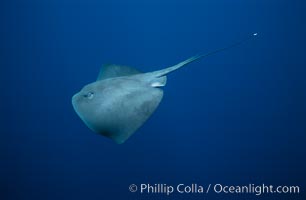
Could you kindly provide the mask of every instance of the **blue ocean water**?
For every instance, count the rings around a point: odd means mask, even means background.
[[[0,167],[0,200],[19,199],[25,200],[84,199],[96,200],[121,199],[300,199],[305,198],[306,86],[306,53],[305,3],[297,0],[216,0],[158,0],[152,1],[130,0],[78,1],[66,0],[14,0],[0,2],[0,64],[1,98]],[[150,119],[124,145],[118,145],[109,140],[90,131],[76,115],[71,105],[71,97],[86,84],[95,80],[102,64],[109,63],[129,65],[143,71],[150,71],[170,66],[199,53],[205,53],[229,45],[246,37],[258,31],[258,37],[240,46],[220,53],[191,64],[169,75],[163,101]],[[162,194],[144,194],[129,192],[129,184],[165,184],[169,185],[198,183],[206,187],[210,184],[239,185],[253,184],[300,185],[300,194],[270,194],[259,196],[252,194],[173,194],[169,196]]]

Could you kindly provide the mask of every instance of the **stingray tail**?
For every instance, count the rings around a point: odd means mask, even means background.
[[[186,65],[199,59],[203,57],[205,55],[199,55],[186,59],[188,60],[185,60],[173,66],[160,70],[154,72],[158,78],[159,77],[160,77],[170,73]]]
[[[173,66],[160,70],[153,72],[154,73],[156,77],[160,77],[170,73],[182,67],[199,59],[215,54],[220,52],[237,46],[244,43],[245,42],[251,39],[255,36],[257,36],[257,33],[255,33],[251,35],[243,40],[242,40],[231,45],[223,48],[218,49],[208,53],[204,54],[197,55],[192,57],[177,64]]]

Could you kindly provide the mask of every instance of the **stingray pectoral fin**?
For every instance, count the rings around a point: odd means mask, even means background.
[[[152,87],[147,85],[140,86],[136,85],[129,85],[132,87],[126,87],[124,91],[119,88],[112,90],[112,101],[110,102],[110,106],[101,107],[99,119],[92,127],[94,131],[109,138],[113,140],[119,144],[124,143],[129,137],[135,133],[135,131],[143,125],[155,111],[163,97],[163,92],[161,89]]]
[[[142,73],[138,70],[131,67],[126,66],[114,65],[106,65],[102,67],[98,76],[97,81],[106,79],[111,78],[126,76],[135,75],[135,74],[139,74]]]

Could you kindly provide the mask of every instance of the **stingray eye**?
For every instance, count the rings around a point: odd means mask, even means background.
[[[92,92],[88,92],[87,94],[83,95],[85,97],[89,99],[92,99],[94,97],[94,93]]]

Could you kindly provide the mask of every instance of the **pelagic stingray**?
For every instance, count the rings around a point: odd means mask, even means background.
[[[79,92],[72,97],[72,103],[75,110],[78,115],[89,128],[93,131],[114,140],[118,144],[123,143],[149,118],[156,109],[161,101],[163,96],[163,90],[160,88],[166,85],[167,79],[166,75],[196,60],[236,46],[258,34],[254,33],[253,35],[239,42],[224,48],[219,49],[209,53],[192,57],[173,66],[152,72],[143,73],[131,67],[115,65],[109,65],[102,68],[96,81],[87,85]]]

